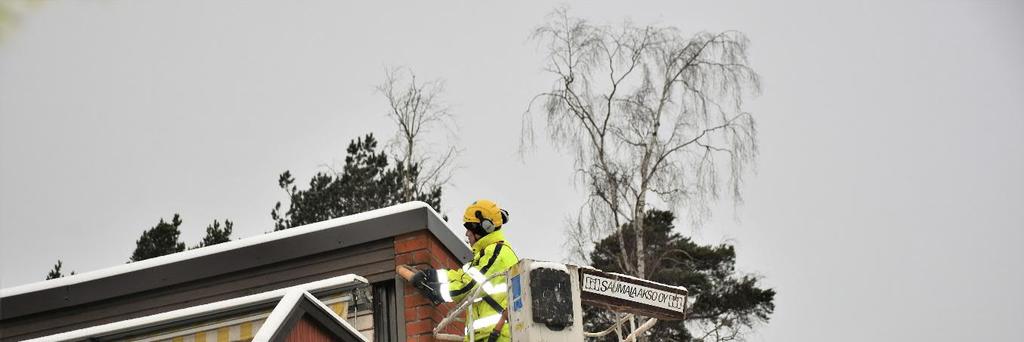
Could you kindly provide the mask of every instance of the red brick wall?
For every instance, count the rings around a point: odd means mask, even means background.
[[[421,269],[451,269],[461,267],[461,263],[430,233],[426,230],[406,234],[395,237],[396,266],[402,264],[412,265]],[[447,304],[435,307],[410,284],[405,283],[404,312],[407,340],[416,342],[427,341],[436,341],[433,337],[433,330],[449,311],[454,309],[454,303]],[[447,332],[458,334],[462,334],[463,327],[461,323],[456,322]]]

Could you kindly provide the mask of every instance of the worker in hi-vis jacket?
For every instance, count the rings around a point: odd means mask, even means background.
[[[505,311],[508,306],[506,278],[504,273],[520,260],[505,239],[502,229],[509,221],[509,213],[490,200],[477,200],[467,207],[463,219],[466,235],[473,251],[474,259],[459,269],[418,270],[402,264],[395,269],[398,274],[415,285],[419,291],[436,305],[446,302],[460,301],[478,287],[482,287],[481,298],[475,301],[468,310],[472,310],[472,322],[467,317],[466,328],[473,329],[476,341],[511,341],[509,328],[506,323],[509,315]]]

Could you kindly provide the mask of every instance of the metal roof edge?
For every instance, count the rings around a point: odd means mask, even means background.
[[[460,262],[465,263],[470,262],[473,257],[472,249],[448,224],[431,208],[427,206],[427,228]]]

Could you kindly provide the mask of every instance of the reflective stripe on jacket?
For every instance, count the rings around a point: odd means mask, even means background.
[[[467,328],[472,328],[475,332],[475,339],[479,341],[488,337],[499,320],[502,312],[507,306],[507,291],[506,278],[503,274],[519,261],[516,255],[509,244],[505,242],[503,233],[499,230],[485,236],[473,244],[474,259],[460,269],[446,270],[438,270],[438,275],[441,286],[441,294],[445,301],[460,301],[475,290],[478,285],[482,284],[481,298],[474,301],[470,309],[473,313],[474,321],[469,323],[467,312]],[[500,341],[510,341],[509,325],[507,323],[502,330]],[[497,274],[501,274],[488,281],[486,279]],[[468,330],[466,337],[468,341]]]

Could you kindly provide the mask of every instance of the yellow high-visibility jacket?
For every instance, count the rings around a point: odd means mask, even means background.
[[[470,321],[467,314],[467,328],[475,331],[474,339],[478,341],[485,340],[489,337],[504,310],[508,307],[506,277],[502,274],[488,281],[484,281],[493,275],[504,273],[519,261],[517,256],[509,244],[505,241],[503,233],[499,230],[491,233],[476,241],[473,245],[474,259],[460,269],[448,270],[438,270],[438,275],[441,286],[441,295],[445,301],[459,301],[471,293],[479,286],[484,287],[480,294],[484,295],[479,301],[475,301],[468,310],[472,310],[474,319]],[[501,331],[500,341],[511,341],[508,321]],[[467,329],[466,340],[470,338]]]

